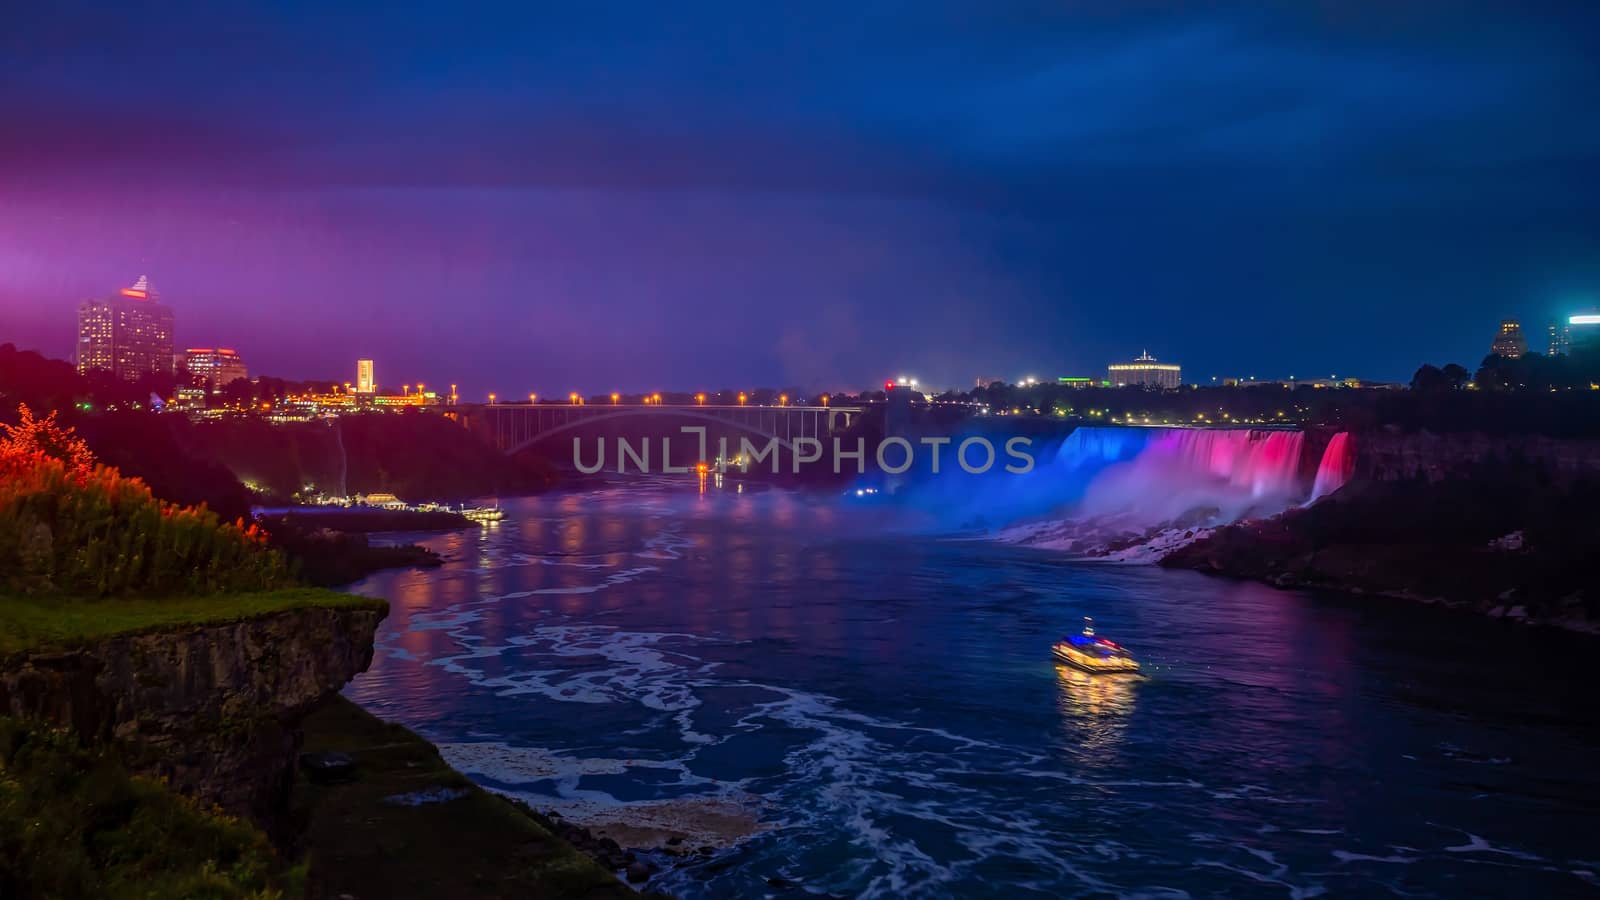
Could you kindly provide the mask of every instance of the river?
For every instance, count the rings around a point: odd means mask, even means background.
[[[579,820],[665,824],[722,849],[659,875],[649,886],[685,897],[805,896],[1074,896],[1559,895],[1600,888],[1600,710],[1593,681],[1594,640],[1395,602],[1288,592],[1181,571],[1071,561],[1051,552],[940,536],[900,511],[778,491],[735,493],[638,484],[509,501],[506,520],[481,530],[410,537],[448,557],[439,570],[379,573],[352,589],[392,600],[373,664],[345,692],[370,711],[418,730],[477,782]],[[1142,659],[1149,677],[1136,680],[1078,677],[1052,663],[1048,646],[1087,617]]]

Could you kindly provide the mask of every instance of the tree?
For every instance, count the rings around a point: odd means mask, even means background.
[[[26,404],[20,404],[18,408],[19,422],[14,425],[0,423],[0,459],[19,460],[41,456],[63,461],[70,472],[85,473],[93,468],[94,458],[85,441],[76,434],[75,429],[59,424],[55,410],[43,419],[37,418]]]
[[[1416,372],[1411,379],[1410,386],[1412,390],[1421,393],[1429,393],[1438,392],[1450,388],[1450,381],[1441,369],[1430,364],[1424,364]]]
[[[1464,367],[1455,363],[1450,363],[1443,367],[1441,373],[1453,389],[1460,390],[1471,380],[1471,373]]]

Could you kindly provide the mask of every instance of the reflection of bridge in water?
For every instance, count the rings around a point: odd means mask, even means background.
[[[458,406],[453,409],[465,424],[482,434],[504,453],[515,453],[545,439],[599,423],[673,425],[671,432],[677,435],[679,426],[707,425],[740,431],[764,438],[774,438],[787,450],[794,450],[793,441],[805,438],[821,440],[852,426],[864,412],[863,407],[795,406],[631,405],[509,404]]]

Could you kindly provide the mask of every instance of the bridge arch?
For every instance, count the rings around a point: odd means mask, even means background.
[[[854,408],[804,407],[712,408],[696,407],[626,407],[596,411],[582,408],[546,408],[501,406],[497,408],[485,407],[486,417],[498,435],[505,434],[511,439],[496,442],[509,456],[550,439],[586,426],[631,418],[671,418],[727,428],[777,442],[782,450],[794,453],[794,439],[810,437],[822,440],[833,431],[839,419],[846,428],[862,411]],[[525,430],[514,417],[534,416],[541,412],[550,412],[558,416],[565,414],[570,418],[549,426]],[[770,414],[774,422],[797,417],[801,427],[788,431],[788,438],[759,420]],[[492,421],[502,417],[511,421],[505,423]]]

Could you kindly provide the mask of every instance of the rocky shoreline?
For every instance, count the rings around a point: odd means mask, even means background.
[[[540,813],[521,800],[502,798],[603,867],[622,876],[631,884],[643,884],[665,869],[677,865],[709,860],[723,849],[709,844],[695,846],[682,835],[670,835],[654,847],[625,847],[603,829],[599,830],[569,821],[552,809]]]
[[[1164,555],[1157,565],[1255,581],[1283,589],[1331,591],[1440,606],[1522,623],[1593,634],[1600,633],[1600,598],[1581,576],[1573,577],[1571,560],[1556,555],[1535,553],[1520,546],[1520,533],[1481,544],[1361,542],[1324,538],[1303,509],[1260,520],[1222,527]]]

